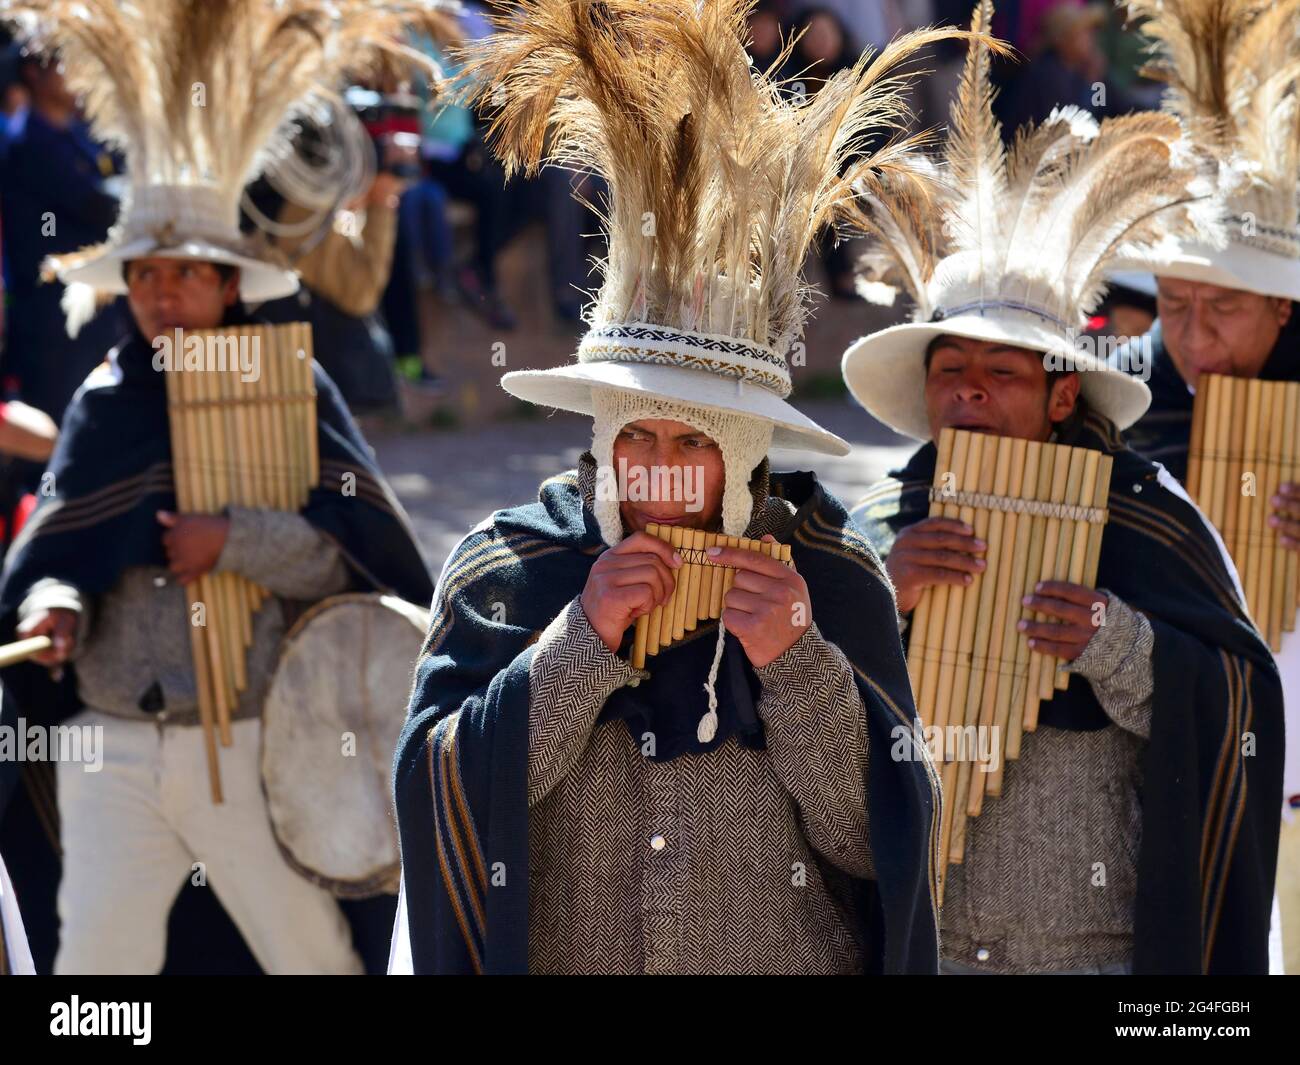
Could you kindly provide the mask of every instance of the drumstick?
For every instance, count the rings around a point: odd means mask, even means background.
[[[53,642],[50,636],[41,635],[27,638],[4,645],[0,645],[0,669],[26,660],[53,647]]]

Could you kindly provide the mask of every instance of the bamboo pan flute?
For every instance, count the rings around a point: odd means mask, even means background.
[[[646,658],[685,638],[685,633],[695,631],[701,621],[720,618],[723,598],[734,582],[736,569],[709,560],[705,552],[708,547],[719,546],[754,551],[774,558],[787,565],[792,565],[790,545],[729,536],[674,526],[665,526],[649,523],[646,532],[665,541],[680,553],[684,564],[677,570],[674,590],[669,601],[636,620],[631,663],[637,669],[645,668]]]
[[[1274,651],[1280,650],[1283,633],[1296,629],[1298,579],[1297,554],[1281,545],[1276,531],[1267,524],[1272,511],[1270,500],[1282,483],[1300,483],[1300,382],[1266,381],[1202,374],[1195,401],[1187,474],[1188,491],[1220,534],[1236,566],[1251,615]]]
[[[257,379],[244,382],[238,368],[185,370],[179,352],[166,378],[177,507],[184,513],[221,513],[228,505],[297,511],[305,505],[309,490],[320,482],[310,325],[302,323],[223,330],[192,330],[183,337],[205,337],[205,352],[216,350],[207,337],[245,338],[260,347]],[[270,593],[235,573],[208,573],[187,588],[191,642],[213,802],[222,802],[217,745],[231,746],[231,714],[247,684],[246,653],[251,644],[253,616]],[[195,624],[196,605],[203,604],[204,624]]]
[[[1070,678],[1057,659],[1031,652],[1016,623],[1030,615],[1020,602],[1040,581],[1059,580],[1091,586],[1095,583],[1110,482],[1112,459],[1095,450],[947,429],[941,435],[929,516],[964,520],[987,545],[985,569],[966,586],[934,586],[924,591],[912,616],[908,669],[922,727],[938,726],[938,737],[948,737],[948,726],[959,726],[966,736],[984,735],[987,745],[943,742],[941,771],[944,796],[939,877],[941,898],[948,862],[962,862],[967,818],[981,813],[984,795],[1000,796],[1006,758],[1018,758],[1023,732],[1037,728],[1040,701],[1067,687]]]

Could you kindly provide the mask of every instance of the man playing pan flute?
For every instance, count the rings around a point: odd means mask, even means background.
[[[1061,582],[1039,586],[1015,621],[1032,652],[1068,662],[1069,686],[1039,707],[1039,728],[1024,735],[1018,759],[1004,765],[1002,791],[966,822],[963,862],[948,865],[941,917],[942,969],[948,972],[1264,972],[1272,884],[1280,765],[1281,695],[1269,654],[1248,621],[1210,529],[1168,476],[1121,444],[1117,430],[1140,417],[1148,398],[1142,383],[1108,368],[1075,346],[1071,331],[1081,329],[1114,246],[1154,236],[1140,220],[1185,198],[1186,177],[1170,166],[1179,128],[1168,116],[1147,115],[1096,124],[1073,108],[1055,113],[1007,158],[990,112],[985,53],[972,49],[954,106],[944,168],[948,193],[913,212],[899,199],[872,198],[882,237],[866,258],[868,294],[895,276],[915,300],[914,320],[862,339],[845,354],[844,373],[852,393],[878,418],[915,439],[932,442],[944,428],[1098,449],[1114,461],[1096,588]],[[980,542],[962,522],[927,517],[937,455],[927,442],[903,468],[871,490],[853,514],[886,560],[904,624],[926,588],[968,586],[1000,545]],[[987,24],[992,10],[983,4],[974,24]]]
[[[1300,381],[1300,318],[1293,302],[1300,297],[1300,114],[1296,94],[1300,89],[1300,2],[1263,3],[1258,0],[1189,0],[1176,4],[1131,3],[1130,12],[1145,19],[1142,30],[1157,43],[1153,74],[1169,84],[1165,105],[1184,121],[1198,147],[1219,161],[1225,189],[1228,244],[1217,248],[1184,241],[1156,267],[1158,318],[1149,334],[1134,344],[1151,363],[1152,408],[1125,436],[1131,446],[1183,481],[1187,471],[1194,399],[1203,373],[1272,382]],[[1276,658],[1287,696],[1284,823],[1278,877],[1287,971],[1300,970],[1300,821],[1292,810],[1300,809],[1300,632],[1285,632]],[[1272,512],[1267,520],[1283,546],[1300,552],[1300,484],[1284,483],[1268,502]]]
[[[497,110],[492,140],[508,168],[536,169],[547,131],[563,163],[596,169],[610,184],[610,254],[576,366],[506,374],[502,386],[527,401],[593,416],[593,446],[577,469],[542,483],[539,503],[496,513],[468,535],[444,566],[394,773],[405,882],[391,972],[621,973],[934,971],[937,960],[931,851],[938,793],[926,751],[890,758],[891,729],[909,732],[914,718],[888,581],[842,507],[807,474],[770,474],[766,454],[774,443],[844,454],[847,446],[790,407],[787,352],[805,315],[799,272],[811,235],[849,199],[851,177],[876,161],[857,136],[889,116],[862,63],[828,81],[811,107],[781,97],[749,68],[742,45],[745,0],[581,3],[534,2],[478,55],[471,74]],[[792,568],[746,550],[721,549],[709,558],[736,571],[720,618],[658,653],[639,674],[627,661],[635,619],[666,603],[678,584],[679,554],[644,531],[650,522],[781,541],[792,546]],[[600,489],[622,465],[698,475],[699,497],[634,501]],[[872,70],[891,69],[932,33],[898,41]]]
[[[107,243],[55,264],[65,281],[128,297],[132,328],[75,395],[44,481],[49,489],[12,550],[0,589],[2,636],[48,634],[54,645],[38,662],[64,674],[56,696],[46,672],[30,663],[5,675],[30,718],[45,721],[72,710],[69,724],[102,728],[102,771],[62,763],[57,766],[63,857],[59,902],[63,930],[55,969],[62,973],[149,973],[163,965],[169,909],[185,879],[202,872],[264,969],[271,972],[358,972],[362,968],[347,924],[332,894],[296,873],[282,858],[268,820],[260,769],[259,712],[290,610],[340,591],[381,589],[421,603],[432,590],[409,528],[331,381],[317,369],[317,434],[322,477],[300,513],[240,507],[215,515],[177,514],[164,373],[157,372],[154,339],[181,329],[236,327],[249,321],[240,304],[290,293],[295,277],[257,256],[237,230],[239,196],[280,119],[305,95],[329,84],[362,55],[350,43],[365,23],[373,41],[391,37],[401,20],[361,9],[290,4],[291,11],[244,3],[120,5],[42,5],[40,27],[61,50],[70,85],[90,95],[90,115],[100,135],[125,147],[133,183],[123,221]],[[209,571],[240,573],[271,593],[253,617],[247,686],[231,717],[233,745],[220,751],[225,802],[212,803],[198,711],[185,586]],[[154,65],[141,41],[184,42],[179,81]],[[278,78],[241,109],[238,92],[274,63]],[[189,104],[191,75],[206,85],[214,108],[206,114]],[[229,40],[259,41],[248,53],[230,55]],[[350,474],[356,494],[340,489]]]

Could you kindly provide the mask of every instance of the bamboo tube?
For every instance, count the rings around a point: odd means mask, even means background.
[[[211,513],[215,505],[212,469],[213,457],[212,438],[208,408],[203,405],[205,396],[203,371],[184,371],[180,378],[189,408],[187,413],[194,426],[193,483],[195,512]],[[226,739],[229,726],[222,728],[223,720],[228,722],[230,703],[226,659],[218,620],[221,612],[219,589],[213,575],[208,573],[196,582],[197,598],[203,603],[204,617],[203,634],[207,650],[209,677],[212,689],[215,720],[223,745],[230,746]]]
[[[1004,515],[1001,537],[1005,544],[1000,557],[992,631],[997,648],[988,671],[989,678],[984,697],[989,724],[1003,754],[996,768],[985,772],[985,789],[990,796],[1000,796],[1012,686],[1017,631],[1014,622],[1019,616],[1019,600],[1029,539],[1021,534],[1021,516],[1013,511]],[[1011,445],[1009,491],[1012,498],[1025,498],[1026,466],[1030,442],[1016,438]]]
[[[978,724],[978,700],[970,701],[970,678],[980,619],[981,601],[988,602],[983,593],[988,583],[988,570],[986,565],[986,571],[975,576],[962,598],[957,662],[953,665],[953,691],[946,723],[962,726],[962,736],[966,735],[965,727]],[[956,790],[954,794],[954,846],[960,841],[964,847],[964,821],[969,812],[972,793],[983,788],[973,788],[974,765],[968,757],[958,757]],[[979,433],[980,448],[975,492],[991,493],[996,483],[999,438]],[[990,512],[983,507],[977,508],[963,508],[963,519],[973,527],[975,536],[988,542]],[[987,622],[985,622],[985,647],[987,647]],[[941,686],[940,699],[945,696]]]
[[[1049,659],[1041,653],[1032,652],[1029,659],[1029,678],[1023,710],[1025,731],[1034,731],[1037,725],[1039,701],[1042,697],[1043,672]],[[1049,498],[1052,503],[1064,503],[1067,498],[1072,467],[1071,452],[1067,447],[1052,448],[1052,485]],[[1061,524],[1053,519],[1045,519],[1041,563],[1036,581],[1055,579]],[[1035,612],[1034,620],[1041,622],[1047,619],[1041,612]]]
[[[1092,523],[1088,531],[1088,545],[1083,582],[1086,586],[1095,588],[1098,575],[1104,523]],[[1100,461],[1093,506],[1103,511],[1107,510],[1113,467],[1113,456],[1103,455]]]
[[[1268,517],[1272,511],[1271,497],[1279,490],[1280,425],[1274,416],[1275,408],[1280,414],[1282,390],[1262,382],[1256,382],[1260,387],[1259,424],[1256,431],[1256,465],[1258,469],[1257,494],[1251,502],[1252,553],[1258,572],[1254,580],[1256,599],[1252,604],[1252,612],[1271,647],[1279,633],[1274,624],[1274,598],[1272,594],[1276,541],[1268,525]]]
[[[313,368],[314,360],[310,327],[304,325],[303,345],[307,356],[304,366],[305,392],[308,398],[306,408],[308,419],[306,437],[308,444],[308,486],[313,488],[319,485],[320,479],[319,450],[319,428],[315,414],[317,398]]]
[[[1226,390],[1227,380],[1212,376],[1207,379],[1202,376],[1207,388],[1206,439],[1207,453],[1204,462],[1210,473],[1209,490],[1205,507],[1206,516],[1212,525],[1222,532],[1224,511],[1224,478],[1226,467],[1226,436],[1227,428],[1224,407],[1227,399]]]
[[[231,715],[235,707],[240,686],[240,665],[244,656],[240,653],[235,589],[227,575],[213,573],[211,582],[216,602],[210,609],[209,622],[216,633],[225,670],[225,697],[218,705],[218,726],[222,746],[232,746]],[[226,478],[226,444],[220,395],[221,375],[207,368],[194,374],[201,400],[208,439],[207,465],[208,505],[205,509],[207,513],[219,513],[227,499]]]
[[[1064,523],[1072,527],[1067,530],[1070,540],[1065,580],[1075,585],[1084,585],[1086,568],[1089,552],[1089,528],[1091,524],[1086,518]],[[1087,451],[1085,458],[1084,473],[1078,500],[1080,506],[1095,506],[1099,472],[1102,456],[1099,451]],[[1058,657],[1053,660],[1054,689],[1063,691],[1068,688],[1071,674],[1064,668],[1065,662]]]
[[[1006,758],[1018,759],[1026,712],[1026,702],[1030,688],[1032,664],[1036,656],[1029,650],[1027,638],[1017,630],[1015,662],[1013,670],[1014,684],[1008,723]],[[1032,593],[1041,573],[1046,534],[1046,517],[1036,513],[1029,522],[1027,557],[1019,602]],[[1027,462],[1031,462],[1035,480],[1031,498],[1038,503],[1050,500],[1056,460],[1053,444],[1030,443]],[[1032,618],[1031,612],[1021,604],[1015,621]],[[1025,483],[1029,485],[1029,474],[1027,470]]]
[[[681,589],[684,576],[684,566],[674,572],[674,588],[668,600],[664,605],[660,614],[658,641],[661,652],[673,643],[673,622],[676,606],[676,599]],[[673,526],[667,528],[667,540],[674,551],[680,551],[682,544],[682,528]]]
[[[717,616],[714,612],[714,580],[720,576],[720,566],[706,566],[699,577],[699,619],[704,620]],[[708,546],[712,547],[718,544],[718,536],[714,533],[708,533],[706,538]],[[721,584],[718,590],[722,590]]]
[[[985,570],[971,585],[979,587],[976,625],[964,714],[964,721],[978,725],[981,730],[992,728],[994,710],[993,699],[997,673],[990,669],[990,648],[995,638],[1000,641],[1002,630],[997,624],[999,613],[1005,614],[1005,601],[998,601],[999,586],[1006,586],[1002,570],[1005,512],[999,509],[988,511],[982,508],[977,513],[977,523],[981,517],[985,525],[984,539],[988,545]],[[994,464],[993,478],[989,490],[1002,499],[1008,495],[1013,440],[1008,437],[998,437],[994,448],[985,450],[992,453]],[[977,816],[981,809],[986,777],[972,768],[968,813]],[[985,491],[983,479],[980,490]]]
[[[948,603],[948,588],[943,584],[922,593],[912,614],[907,641],[907,671],[922,723],[931,723],[920,703],[920,692],[930,659],[932,618],[943,619],[944,610]],[[939,450],[935,462],[935,485],[938,489],[945,474],[950,472],[959,477],[966,462],[966,436],[962,433],[960,454],[953,453],[958,434],[955,429],[943,429],[939,435]],[[944,518],[946,506],[938,499],[931,499],[929,518]],[[953,514],[957,513],[957,507],[953,507]]]
[[[927,662],[923,680],[924,707],[921,718],[923,723],[943,728],[954,715],[959,719],[965,704],[953,715],[953,692],[958,661],[967,658],[975,616],[971,611],[969,625],[965,624],[967,600],[974,604],[973,596],[967,594],[974,584],[969,586],[955,585],[937,587],[927,638]],[[951,471],[957,478],[957,492],[963,492],[977,487],[986,437],[972,433],[967,439],[964,469]],[[973,524],[973,507],[945,503],[945,518],[952,507],[952,517]],[[946,592],[946,597],[938,595],[940,591]]]
[[[644,668],[647,654],[649,635],[649,626],[651,614],[647,613],[638,618],[635,624],[634,640],[632,655],[630,660],[633,667],[639,669]],[[648,523],[646,529],[647,534],[655,537],[658,532],[658,525],[654,523]]]
[[[1292,484],[1300,484],[1300,382],[1288,382],[1285,386],[1286,399],[1285,403],[1283,464],[1285,481]],[[1294,631],[1297,623],[1297,601],[1300,596],[1300,561],[1295,550],[1283,549],[1285,556],[1285,573],[1282,596],[1283,607],[1282,624],[1285,631]]]
[[[1071,562],[1073,557],[1074,522],[1064,519],[1054,519],[1052,523],[1057,535],[1057,550],[1055,562],[1046,579],[1068,582]],[[1075,449],[1070,453],[1070,465],[1066,492],[1065,503],[1072,506],[1081,503],[1085,475],[1090,464],[1095,474],[1095,462],[1098,452]],[[1031,717],[1026,720],[1036,728],[1039,707],[1038,703],[1053,696],[1059,675],[1060,659],[1054,656],[1040,656],[1039,699],[1033,708]]]
[[[647,655],[658,655],[660,648],[660,635],[664,610],[663,604],[657,604],[647,616],[645,624],[646,630],[645,651]],[[663,539],[668,539],[663,532],[663,527],[653,523],[647,526],[647,532]]]
[[[1205,426],[1206,405],[1200,392],[1205,388],[1203,380],[1194,403],[1187,468],[1186,485],[1189,495],[1194,499],[1201,498],[1202,478],[1202,457]]]
[[[195,670],[196,692],[208,771],[211,797],[214,804],[223,803],[212,690],[203,629],[193,624],[197,588],[192,585],[186,589],[187,615],[185,622],[189,631],[192,658]],[[164,373],[169,405],[169,426],[173,458],[173,483],[175,487],[178,511],[185,513],[197,509],[193,497],[194,429],[192,412],[184,407],[184,393],[180,384],[185,371],[171,370]]]
[[[1244,445],[1244,407],[1248,381],[1229,378],[1229,385],[1232,401],[1229,410],[1229,436],[1227,470],[1225,485],[1224,537],[1229,546],[1229,551],[1239,573],[1245,561],[1244,542],[1241,533],[1240,509],[1242,494],[1241,474]]]
[[[214,409],[217,432],[216,442],[218,461],[218,511],[233,503],[237,492],[240,469],[237,458],[233,415],[236,399],[233,375],[216,369],[209,371],[211,395],[217,404]],[[248,686],[245,650],[251,643],[250,609],[244,582],[237,574],[224,574],[221,578],[226,587],[232,613],[223,620],[228,635],[227,642],[233,668],[233,687],[235,692],[243,692]]]
[[[1258,465],[1254,437],[1260,423],[1261,383],[1257,378],[1240,382],[1245,395],[1245,417],[1236,428],[1242,438],[1238,453],[1237,512],[1236,517],[1240,575],[1250,611],[1258,626],[1261,620],[1258,615],[1259,587],[1258,543],[1260,529],[1256,525],[1258,492],[1265,487]],[[1246,477],[1254,477],[1255,495],[1249,495]]]
[[[697,628],[699,620],[699,602],[701,578],[705,567],[698,562],[689,567],[690,571],[685,602],[684,627],[686,631],[693,631]],[[690,546],[697,551],[703,551],[705,544],[705,533],[700,530],[688,530],[687,535],[690,539]]]

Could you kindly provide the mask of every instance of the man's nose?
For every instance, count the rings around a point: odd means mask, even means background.
[[[959,381],[954,392],[954,397],[962,402],[968,403],[985,401],[989,393],[982,379],[972,376],[966,376]]]

